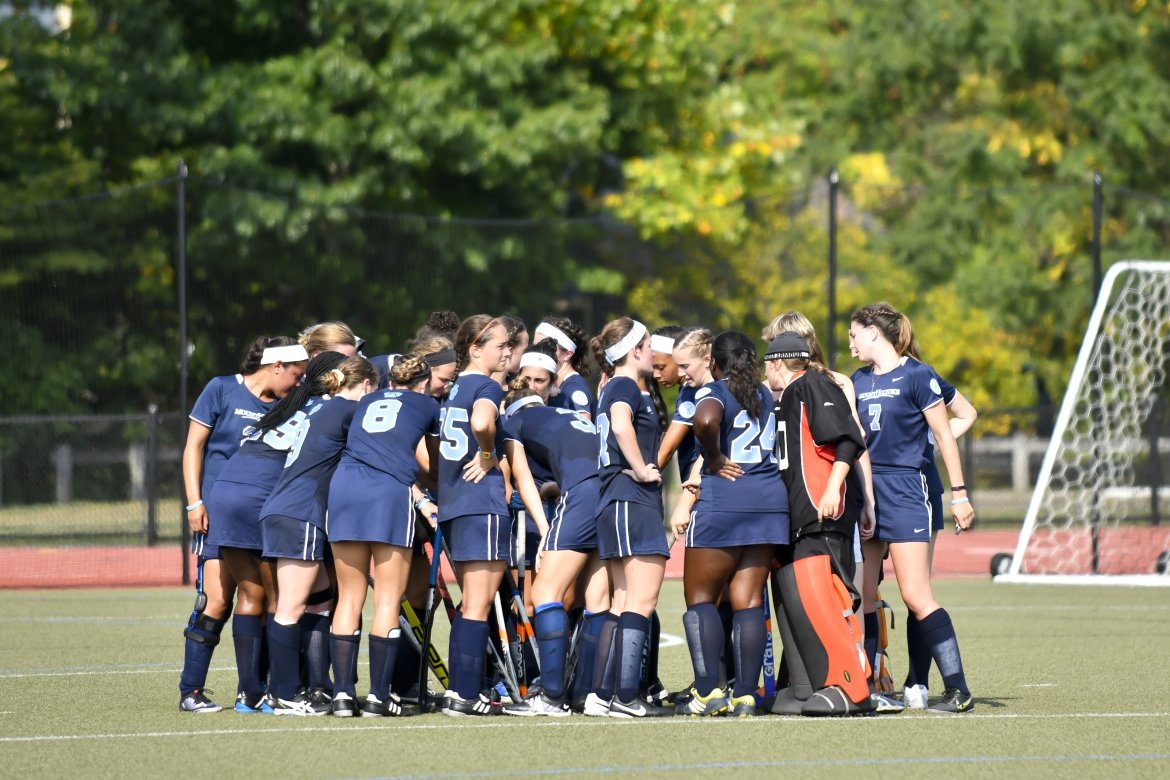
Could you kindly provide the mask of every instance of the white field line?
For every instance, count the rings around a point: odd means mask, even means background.
[[[0,737],[0,744],[5,743],[131,739],[202,738],[209,736],[253,736],[259,734],[272,734],[369,730],[398,732],[420,730],[433,731],[437,729],[461,731],[476,729],[514,729],[518,724],[511,718],[505,716],[477,723],[431,721],[417,724],[366,724],[361,720],[343,725],[316,725],[317,721],[300,721],[305,727],[286,727],[239,729],[193,729],[173,731],[82,734],[53,734]],[[730,725],[737,728],[750,727],[754,724],[774,725],[781,720],[787,724],[824,724],[822,719],[794,717],[759,717],[750,719],[715,718],[707,719],[673,718],[654,719],[641,722],[644,727],[676,726],[682,728],[709,728]],[[962,722],[974,720],[1047,720],[1161,718],[1170,719],[1170,712],[1100,712],[1038,714],[1008,713],[970,714],[962,716]],[[565,721],[543,720],[526,724],[531,728],[542,729],[596,728],[616,725],[613,720],[574,718]],[[942,723],[948,716],[913,715],[900,717],[847,718],[834,721],[842,724],[917,723],[920,728],[922,716]]]

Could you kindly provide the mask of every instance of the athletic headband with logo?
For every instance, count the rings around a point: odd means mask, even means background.
[[[647,332],[646,328],[642,323],[635,320],[632,328],[629,333],[615,344],[605,350],[604,354],[607,361],[610,365],[614,365],[619,360],[626,356],[634,347],[641,343]]]
[[[534,404],[544,404],[543,399],[538,395],[529,395],[514,402],[505,409],[505,417],[509,417],[513,415],[521,409],[526,406]]]
[[[561,348],[571,353],[575,353],[576,346],[572,339],[559,328],[552,324],[547,322],[541,322],[537,327],[535,331],[536,335],[554,339]]]
[[[806,340],[795,332],[787,331],[777,335],[769,344],[764,357],[765,361],[785,359],[810,359],[812,353]]]
[[[423,358],[429,366],[434,367],[455,363],[457,359],[454,349],[446,349],[424,355]]]
[[[557,366],[553,358],[546,354],[538,352],[527,352],[522,355],[519,367],[522,369],[527,366],[532,366],[544,369],[555,375],[557,372]]]
[[[658,335],[651,335],[650,347],[652,351],[664,354],[671,354],[674,348],[675,340],[666,336]]]
[[[309,360],[309,355],[303,346],[299,344],[276,347],[268,347],[264,349],[260,363],[262,365],[270,365],[278,362],[287,363],[293,363],[305,361]]]

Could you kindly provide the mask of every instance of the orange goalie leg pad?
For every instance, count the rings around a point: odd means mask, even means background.
[[[852,611],[852,600],[842,582],[832,573],[829,556],[819,555],[795,561],[793,565],[802,611],[824,652],[824,675],[823,686],[839,686],[854,704],[869,701],[869,669],[859,642],[861,635],[859,622]],[[809,668],[813,686],[817,688],[816,674]]]

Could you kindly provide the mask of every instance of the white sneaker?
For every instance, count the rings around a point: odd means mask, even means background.
[[[927,708],[929,695],[928,688],[924,685],[918,685],[906,686],[903,691],[903,700],[906,708],[919,710]]]
[[[516,705],[508,705],[504,707],[504,714],[522,716],[541,716],[564,717],[570,715],[569,709],[563,704],[550,699],[543,695],[539,694],[528,699],[524,702]]]
[[[609,717],[610,713],[610,702],[602,699],[597,694],[590,692],[586,698],[583,713],[584,715],[594,717]]]

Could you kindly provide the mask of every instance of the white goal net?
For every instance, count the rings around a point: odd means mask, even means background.
[[[1158,397],[1166,394],[1166,364],[1170,354],[1170,262],[1129,261],[1113,265],[1105,276],[1047,450],[1009,570],[996,581],[1079,582],[1093,583],[1111,581],[1129,584],[1170,585],[1170,575],[1164,574],[1170,541],[1170,486],[1161,485],[1159,435],[1150,418]]]

